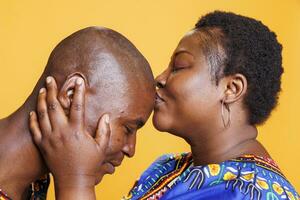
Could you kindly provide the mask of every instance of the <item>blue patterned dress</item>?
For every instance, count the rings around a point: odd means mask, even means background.
[[[273,160],[253,155],[246,155],[217,164],[212,164],[201,166],[193,166],[193,161],[191,153],[185,153],[180,155],[164,155],[154,162],[142,175],[131,190],[127,196],[123,197],[123,200],[146,200],[150,199],[171,200],[200,200],[204,199],[213,200],[233,199],[266,200],[280,200],[284,199],[295,200],[299,200],[299,196],[291,184],[287,180],[281,172]]]

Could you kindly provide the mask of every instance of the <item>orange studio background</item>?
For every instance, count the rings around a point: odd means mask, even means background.
[[[30,93],[43,70],[51,51],[58,42],[76,30],[93,25],[105,26],[117,30],[129,38],[142,52],[149,61],[156,76],[167,66],[172,52],[183,34],[192,28],[199,17],[210,11],[217,10],[231,11],[262,20],[267,25],[277,33],[279,41],[283,44],[283,63],[285,70],[282,82],[283,90],[280,97],[280,104],[265,125],[259,128],[259,139],[264,144],[290,181],[300,192],[300,147],[299,143],[300,135],[300,85],[299,81],[300,63],[300,0],[288,0],[284,1],[274,0],[205,0],[186,0],[182,1],[170,0],[129,0],[125,1],[119,0],[47,0],[0,0],[0,118],[7,116],[19,107]],[[150,120],[138,135],[136,156],[131,159],[126,159],[113,176],[106,176],[101,184],[97,188],[97,198],[102,199],[120,199],[122,195],[126,194],[140,174],[155,158],[164,153],[189,151],[188,146],[180,139],[165,133],[160,133],[153,128]],[[54,199],[54,191],[52,186],[49,192],[49,199]]]

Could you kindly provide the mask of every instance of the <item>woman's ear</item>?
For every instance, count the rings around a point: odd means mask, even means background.
[[[223,101],[228,104],[235,102],[242,98],[245,94],[247,90],[247,80],[245,76],[241,74],[233,74],[235,75],[231,75],[226,78],[226,89],[225,89]]]
[[[73,73],[67,77],[67,78],[63,84],[58,94],[58,99],[61,105],[66,113],[67,114],[69,113],[70,107],[72,102],[74,91],[77,78],[83,78],[86,82],[86,79],[84,75],[80,73],[76,72],[77,73]]]

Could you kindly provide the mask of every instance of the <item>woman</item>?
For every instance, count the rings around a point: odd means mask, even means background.
[[[176,155],[164,155],[151,165],[142,175],[128,195],[123,199],[269,199],[299,199],[299,196],[293,187],[286,179],[263,146],[256,139],[258,133],[256,126],[265,122],[276,105],[280,88],[280,79],[283,72],[281,52],[282,48],[278,42],[275,34],[259,21],[231,13],[217,11],[206,15],[199,20],[194,29],[185,35],[174,52],[169,66],[162,74],[157,77],[157,93],[153,121],[154,126],[159,130],[181,137],[191,146],[191,153]],[[77,192],[79,187],[71,190],[63,189],[67,193]],[[46,155],[47,164],[53,165],[50,158]],[[93,190],[88,187],[87,193]],[[31,116],[33,123],[35,117]],[[41,143],[40,147],[45,148]]]
[[[268,199],[299,199],[298,195],[279,169],[266,150],[256,139],[258,133],[255,126],[264,123],[276,105],[280,88],[280,80],[283,69],[281,63],[281,45],[277,42],[275,34],[259,21],[231,13],[219,12],[213,12],[201,18],[197,23],[194,29],[185,35],[174,52],[169,66],[163,73],[156,78],[158,88],[153,119],[154,126],[159,130],[181,137],[187,141],[191,147],[191,153],[174,156],[167,155],[160,158],[147,169],[125,199]]]

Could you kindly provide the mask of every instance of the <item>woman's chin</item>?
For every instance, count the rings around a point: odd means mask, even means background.
[[[159,114],[154,113],[152,120],[153,124],[153,125],[155,128],[156,129],[159,131],[164,132],[168,132],[169,128],[169,124],[168,126],[169,123],[165,122],[167,121],[165,120],[161,117],[160,118]]]

